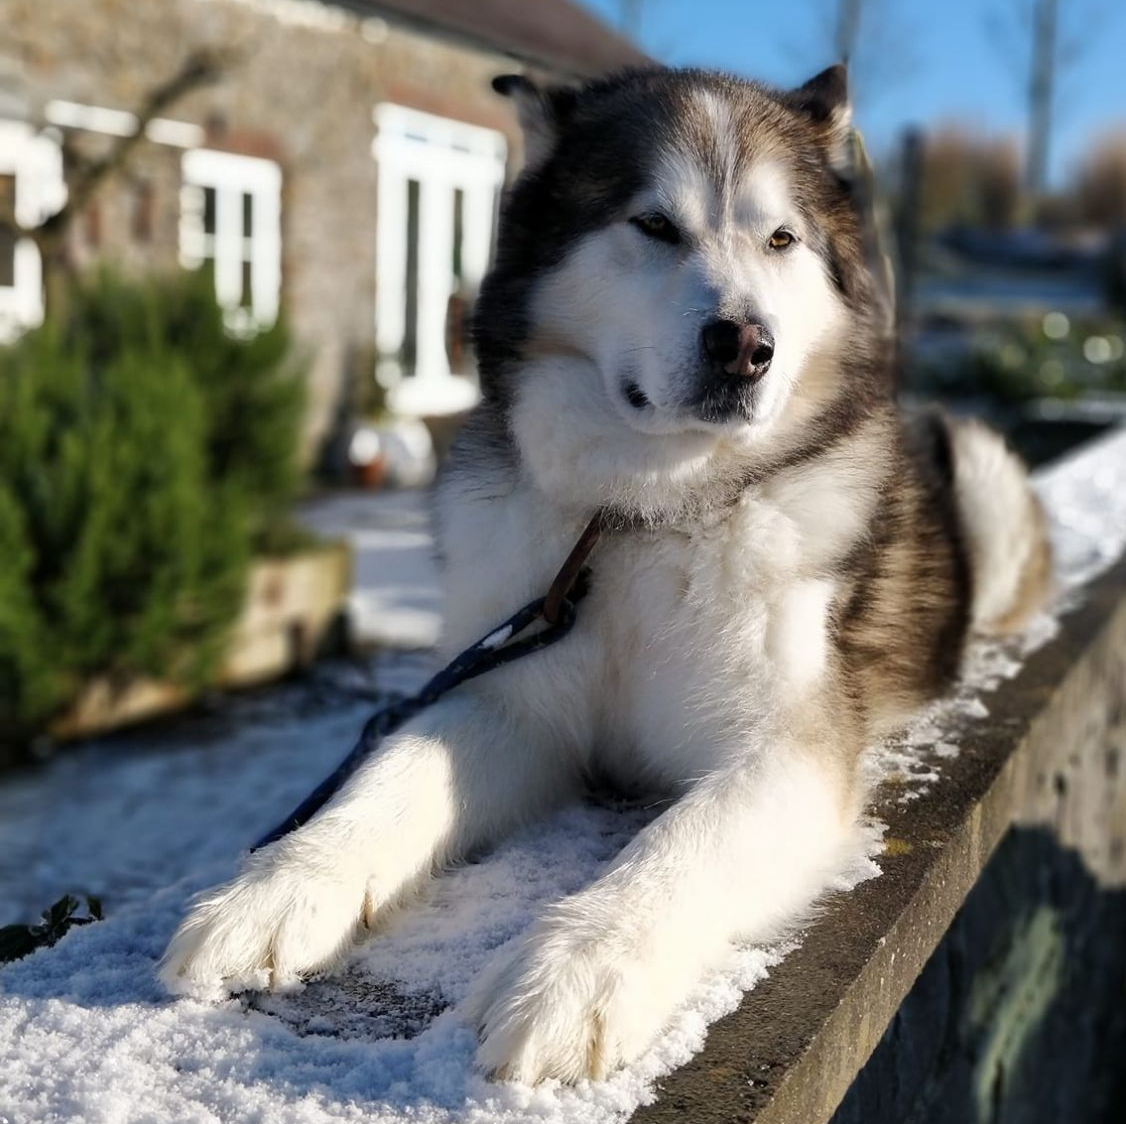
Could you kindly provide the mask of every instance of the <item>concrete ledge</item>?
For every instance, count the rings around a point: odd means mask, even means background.
[[[631,1117],[640,1124],[754,1121],[758,1124],[819,1124],[830,1120],[899,1009],[1003,837],[1016,826],[1043,825],[1067,848],[1076,849],[1085,867],[1103,887],[1126,884],[1126,560],[1085,588],[1082,605],[1063,615],[1057,636],[1029,657],[1018,675],[988,696],[989,717],[949,731],[962,746],[958,755],[942,762],[941,780],[905,804],[900,786],[886,783],[877,792],[875,815],[887,824],[881,876],[833,899],[796,949],[749,994],[736,1012],[711,1026],[705,1050],[659,1084],[658,1101]]]

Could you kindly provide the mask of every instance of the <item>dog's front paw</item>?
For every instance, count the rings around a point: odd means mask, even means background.
[[[571,1083],[587,1078],[601,1080],[642,1053],[662,1027],[666,1014],[653,1000],[654,990],[647,987],[647,966],[630,947],[610,939],[568,932],[564,926],[545,924],[537,928],[512,959],[486,973],[467,1002],[465,1012],[479,1030],[478,1064],[490,1077],[532,1084],[551,1077]]]
[[[328,863],[314,863],[284,845],[253,855],[242,872],[232,881],[198,897],[171,940],[159,967],[159,978],[169,992],[213,1000],[243,990],[281,990],[298,985],[304,977],[328,969],[341,959],[373,912],[366,884],[342,875]]]

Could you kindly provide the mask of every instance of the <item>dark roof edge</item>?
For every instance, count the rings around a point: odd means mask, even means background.
[[[365,15],[386,19],[388,23],[453,43],[469,46],[481,52],[506,56],[518,63],[552,72],[558,77],[578,79],[592,77],[612,70],[653,64],[653,60],[634,44],[601,21],[594,13],[581,9],[582,15],[600,30],[602,48],[610,47],[610,51],[598,51],[597,66],[574,57],[567,51],[554,52],[549,47],[491,37],[486,31],[479,31],[456,20],[444,21],[423,13],[409,11],[408,4],[385,3],[378,0],[321,0],[326,3]]]

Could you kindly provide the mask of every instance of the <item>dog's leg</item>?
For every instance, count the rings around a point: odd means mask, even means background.
[[[169,991],[213,998],[229,991],[286,987],[305,975],[331,967],[384,908],[393,904],[435,868],[493,840],[575,790],[574,770],[541,732],[490,702],[483,692],[464,691],[426,711],[385,742],[320,813],[305,826],[247,858],[237,878],[197,899],[169,945],[159,973]]]
[[[823,889],[853,840],[855,813],[840,766],[812,753],[775,751],[753,765],[726,768],[701,781],[626,847],[608,872],[588,888],[548,909],[513,954],[493,964],[464,1007],[481,1034],[478,1062],[493,1076],[528,1082],[554,1077],[568,1081],[599,1077],[640,1055],[709,968],[722,961],[734,938],[767,939],[792,923]]]

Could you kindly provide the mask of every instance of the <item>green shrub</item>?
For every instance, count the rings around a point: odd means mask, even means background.
[[[1045,331],[1045,324],[1051,322],[1051,315],[1039,321],[1011,323],[1002,329],[982,334],[976,342],[966,371],[976,391],[1004,401],[1024,401],[1044,397],[1077,399],[1090,392],[1126,392],[1126,365],[1122,351],[1126,326],[1112,322],[1070,322],[1068,318],[1056,313],[1060,328],[1051,336]]]
[[[45,628],[32,596],[31,573],[33,557],[21,506],[9,487],[0,482],[0,731],[17,731],[27,716],[45,713],[56,703],[60,690],[59,678],[50,659]]]
[[[1041,398],[1078,399],[1090,393],[1126,394],[1126,324],[1112,319],[1074,321],[1057,312],[1041,318],[1005,321],[980,329],[974,335],[968,354],[953,361],[917,362],[912,371],[913,385],[932,394],[986,397],[997,403],[1019,404]]]
[[[243,342],[228,337],[206,275],[186,275],[137,284],[103,273],[70,294],[64,323],[51,320],[0,353],[0,627],[0,741],[22,741],[74,697],[84,680],[101,674],[123,683],[138,675],[167,676],[195,688],[214,675],[243,595],[249,556],[291,498],[297,481],[295,455],[302,403],[301,381],[287,365],[288,339],[283,325]]]
[[[290,360],[293,345],[283,320],[248,339],[233,337],[224,327],[223,312],[216,302],[210,273],[203,270],[178,274],[159,281],[138,286],[107,270],[73,294],[68,315],[68,345],[87,355],[94,368],[123,352],[165,350],[184,357],[191,379],[204,396],[208,471],[213,479],[226,481],[254,499],[254,515],[261,526],[289,504],[297,484],[297,436],[304,408],[303,380],[297,377]]]

